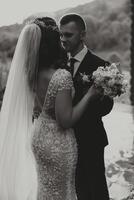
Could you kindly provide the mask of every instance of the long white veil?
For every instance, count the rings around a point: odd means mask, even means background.
[[[33,155],[31,149],[31,139],[32,117],[34,96],[28,85],[27,76],[30,70],[34,70],[37,64],[39,48],[41,36],[41,30],[37,25],[33,23],[25,26],[20,34],[11,66],[2,105],[0,116],[0,200],[36,200],[37,184],[37,180],[36,169]]]

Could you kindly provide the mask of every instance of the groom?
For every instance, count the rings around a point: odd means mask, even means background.
[[[105,174],[104,155],[104,149],[108,142],[106,132],[104,128],[102,120],[102,116],[107,115],[111,110],[113,106],[113,100],[106,96],[93,102],[88,108],[74,128],[77,141],[78,145],[78,160],[76,170],[76,189],[78,200],[108,200],[109,198]],[[64,48],[69,55],[68,63],[74,67],[72,74],[75,90],[74,105],[78,103],[83,96],[85,88],[84,83],[82,80],[82,74],[90,75],[100,66],[104,66],[109,63],[100,58],[91,52],[84,43],[84,41],[86,34],[86,26],[85,22],[82,17],[76,14],[67,14],[61,18],[60,23],[61,41]],[[74,64],[72,65],[70,60],[74,60]]]

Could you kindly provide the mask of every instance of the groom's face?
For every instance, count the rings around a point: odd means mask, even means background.
[[[62,25],[60,26],[61,40],[63,46],[66,51],[72,53],[70,54],[75,54],[78,50],[83,40],[83,36],[82,31],[75,22],[71,21],[73,22],[66,23],[68,24]]]

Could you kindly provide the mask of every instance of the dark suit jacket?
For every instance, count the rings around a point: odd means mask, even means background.
[[[108,143],[106,132],[103,125],[102,118],[102,117],[110,112],[113,106],[113,100],[105,96],[103,100],[97,100],[93,102],[90,104],[81,118],[77,123],[74,128],[75,129],[75,133],[78,144],[78,148],[82,153],[89,151],[89,149],[100,148],[106,146]],[[88,50],[88,51],[82,62],[79,67],[77,72],[73,79],[76,94],[75,92],[74,102],[73,100],[74,105],[78,103],[83,96],[83,86],[82,82],[79,82],[79,76],[80,72],[83,73],[90,75],[100,66],[105,66],[109,64],[109,63],[100,58]]]

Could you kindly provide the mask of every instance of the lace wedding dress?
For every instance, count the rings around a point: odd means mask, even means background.
[[[75,183],[75,170],[77,159],[77,146],[75,137],[72,129],[64,129],[57,123],[55,115],[55,99],[58,92],[64,89],[72,89],[73,85],[71,77],[71,74],[67,71],[63,69],[57,69],[52,76],[48,86],[46,95],[43,107],[40,116],[36,119],[34,123],[32,143],[32,147],[34,154],[36,162],[38,177],[38,195],[37,200],[76,200]]]

